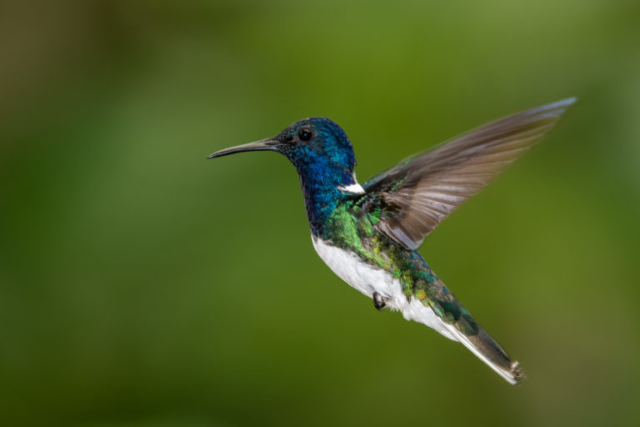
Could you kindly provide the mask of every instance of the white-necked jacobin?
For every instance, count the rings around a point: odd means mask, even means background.
[[[344,131],[334,122],[326,118],[316,117],[297,121],[274,137],[218,151],[208,157],[215,158],[244,151],[275,151],[285,156],[296,167],[301,183],[314,246],[320,257],[341,279],[373,300],[375,308],[382,310],[387,307],[401,312],[406,319],[423,323],[448,338],[460,342],[512,385],[518,385],[525,375],[521,369],[475,320],[435,274],[417,250],[427,235],[454,210],[479,191],[550,130],[575,99],[571,98],[512,115],[476,129],[426,152],[412,156],[360,185],[356,180],[354,169],[356,161],[351,143]]]

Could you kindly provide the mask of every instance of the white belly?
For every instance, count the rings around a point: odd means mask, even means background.
[[[401,311],[405,319],[416,321],[432,328],[448,338],[457,340],[449,331],[446,324],[436,315],[430,307],[423,305],[419,299],[412,297],[410,303],[403,293],[400,282],[389,273],[384,270],[370,265],[362,261],[357,255],[328,244],[322,240],[311,236],[314,246],[318,254],[334,273],[351,286],[372,299],[374,291],[378,293],[385,298],[387,306],[394,310]]]

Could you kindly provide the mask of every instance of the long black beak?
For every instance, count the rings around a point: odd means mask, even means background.
[[[261,140],[241,145],[225,149],[218,151],[208,156],[208,160],[209,159],[220,157],[236,153],[250,151],[276,151],[279,141],[274,138],[268,138]]]

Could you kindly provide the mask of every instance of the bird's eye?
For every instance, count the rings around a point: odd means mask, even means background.
[[[312,139],[313,135],[313,134],[310,130],[306,129],[301,129],[298,134],[299,139],[302,141],[308,141]]]

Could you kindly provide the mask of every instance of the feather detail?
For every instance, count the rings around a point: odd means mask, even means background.
[[[369,196],[368,205],[382,212],[378,228],[381,232],[410,249],[416,249],[437,226],[465,201],[476,194],[521,155],[537,142],[552,128],[569,106],[576,102],[574,97],[515,114],[474,130],[424,153],[410,157],[392,168],[372,178],[362,186]]]

